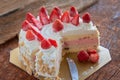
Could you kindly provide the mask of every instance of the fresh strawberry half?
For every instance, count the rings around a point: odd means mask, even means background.
[[[51,23],[50,22],[50,20],[49,20],[47,11],[45,7],[42,7],[40,10],[39,14],[39,18],[41,22],[43,25]]]
[[[70,11],[70,16],[73,17],[77,14],[78,14],[78,12],[75,7],[71,6],[73,7],[71,7],[69,13]]]
[[[26,20],[25,20],[23,24],[21,25],[23,26],[22,29],[26,31],[27,29],[28,31],[28,29],[33,31],[36,36],[37,36],[40,41],[41,41],[45,38],[39,33],[39,30]],[[25,27],[24,28],[24,26],[25,26]]]
[[[65,11],[61,17],[61,21],[67,23],[71,22],[70,21],[70,16],[68,11],[66,11],[66,13]]]
[[[89,60],[94,63],[98,62],[99,58],[99,57],[98,53],[94,54],[90,54]]]
[[[32,18],[33,24],[34,25],[40,30],[42,29],[42,25],[40,21],[39,22],[36,18]]]
[[[58,7],[56,7],[53,9],[57,11],[55,12],[57,12],[60,17],[62,13],[62,12],[60,8]]]
[[[87,50],[87,51],[89,55],[92,54],[96,54],[98,52],[94,49],[91,49]]]
[[[59,13],[54,9],[53,9],[50,15],[50,21],[52,22],[56,20],[56,19],[60,19]]]
[[[48,40],[45,39],[41,41],[41,48],[46,49],[48,49],[52,46]]]
[[[26,33],[26,39],[30,41],[35,39],[35,37],[32,31],[33,30],[28,30]]]
[[[27,24],[30,23],[26,20],[24,21],[23,21],[22,25],[22,29],[25,31],[29,29],[29,25]]]
[[[55,21],[52,26],[54,32],[56,32],[60,31],[64,28],[62,22],[58,19],[56,20]]]
[[[36,36],[37,36],[38,40],[42,41],[44,38],[40,33],[39,30],[36,29],[33,25],[29,24],[30,29],[33,31]]]
[[[76,26],[79,25],[79,14],[76,15],[72,18],[71,23]]]
[[[52,39],[48,39],[49,42],[55,47],[57,47],[57,42],[56,41]]]
[[[36,18],[30,13],[27,13],[26,16],[26,20],[28,20],[28,22],[32,23],[32,21],[33,23],[32,18]]]
[[[90,19],[90,14],[88,12],[86,13],[82,16],[83,22],[88,23],[90,22],[91,18]]]
[[[89,57],[89,54],[85,51],[83,50],[79,52],[77,56],[79,61],[81,62],[82,61],[88,61]]]

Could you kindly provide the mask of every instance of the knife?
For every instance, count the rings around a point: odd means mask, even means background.
[[[71,58],[66,58],[68,63],[71,75],[72,79],[73,80],[79,80],[78,77],[78,70],[74,61],[75,60],[69,59]]]

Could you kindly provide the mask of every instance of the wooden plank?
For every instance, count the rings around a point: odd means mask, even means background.
[[[23,7],[28,4],[32,3],[33,2],[37,0],[10,0],[12,1],[8,0],[1,0],[0,3],[0,16],[1,16],[15,10]]]
[[[8,16],[0,17],[0,44],[1,44],[12,38],[17,35],[21,27],[21,22],[25,19],[25,15],[28,11],[34,14],[34,15],[38,15],[39,10],[40,6],[43,6],[44,5],[48,10],[50,14],[51,9],[55,6],[59,6],[63,11],[67,9],[71,6],[75,6],[78,10],[79,12],[85,8],[88,7],[97,1],[98,0],[74,0],[76,1],[68,0],[63,1],[65,0],[40,0],[38,1],[37,1],[27,6],[23,9],[17,11],[12,14],[6,15]]]

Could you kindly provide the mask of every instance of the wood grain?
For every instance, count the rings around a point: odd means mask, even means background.
[[[58,6],[63,10],[65,10],[69,8],[71,6],[75,6],[78,10],[79,11],[83,10],[84,8],[88,7],[97,1],[98,0],[64,0],[66,1],[62,0],[40,0],[38,1],[37,1],[27,6],[23,9],[21,9],[17,11],[12,14],[7,15],[2,17],[0,17],[0,44],[1,44],[12,38],[17,35],[17,32],[18,34],[21,27],[21,24],[22,22],[25,18],[26,13],[29,12],[33,13],[34,15],[38,15],[39,9],[40,7],[44,5],[48,10],[50,14],[51,9],[53,9],[53,7]]]
[[[26,5],[36,1],[37,0],[10,0],[12,1],[8,0],[1,0],[0,3],[0,16],[4,15],[17,9],[24,7]]]
[[[97,3],[93,6],[84,11],[84,12],[80,13],[81,16],[83,13],[87,11],[91,13],[93,22],[97,25],[99,30],[101,34],[101,45],[109,49],[112,57],[112,61],[108,64],[96,72],[88,78],[85,80],[120,80],[120,0],[99,0],[98,3]],[[9,63],[9,54],[10,50],[11,50],[17,47],[18,45],[18,39],[16,36],[15,38],[9,41],[4,44],[0,45],[0,80],[34,80],[38,80],[32,76],[30,76],[26,73],[20,69]],[[26,10],[23,15],[19,13],[16,13],[16,15],[23,17],[25,17]],[[4,26],[3,21],[6,19],[4,18],[0,19],[0,24]],[[6,20],[5,23],[9,23],[10,22]],[[7,15],[6,18],[9,18]],[[14,18],[10,19],[13,20]],[[17,19],[19,18],[18,16]]]

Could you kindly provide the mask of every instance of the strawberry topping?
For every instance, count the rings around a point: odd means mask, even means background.
[[[72,18],[71,23],[76,26],[79,25],[79,14],[76,15]]]
[[[61,17],[61,21],[67,23],[71,22],[70,21],[70,16],[68,11],[66,11],[66,13],[65,11]]]
[[[52,39],[48,39],[51,44],[55,47],[57,47],[57,42],[56,41]]]
[[[58,19],[56,20],[55,21],[52,26],[53,27],[53,31],[56,32],[60,31],[64,28],[62,22]]]
[[[62,13],[62,12],[60,8],[58,7],[56,7],[53,9],[57,11],[55,12],[57,12],[60,17]]]
[[[32,31],[33,30],[28,30],[26,33],[26,39],[30,41],[35,39],[35,37]]]
[[[89,60],[94,63],[98,62],[99,58],[99,57],[98,53],[94,53],[96,54],[90,54]]]
[[[40,10],[39,14],[39,18],[41,22],[43,25],[51,23],[50,22],[50,20],[49,20],[47,11],[45,7],[42,7]]]
[[[88,61],[89,57],[89,54],[85,51],[83,50],[79,52],[77,56],[79,61],[81,62],[82,61]]]
[[[26,20],[24,20],[22,24],[22,29],[25,31],[29,29],[28,23],[30,23]]]
[[[94,49],[91,49],[87,50],[87,51],[89,55],[92,54],[96,54],[98,52]]]
[[[37,36],[40,41],[42,41],[44,38],[39,32],[37,29],[38,28],[36,28],[30,23],[26,20],[25,20],[22,26],[23,30],[25,30],[25,31],[29,29],[33,31],[36,36]],[[25,26],[26,26],[26,27],[25,28]]]
[[[41,47],[44,49],[49,49],[51,46],[50,42],[47,40],[45,39],[41,41]]]
[[[38,40],[42,41],[44,38],[39,32],[37,29],[36,31],[36,29],[33,25],[29,24],[30,28],[35,34],[37,36]]]
[[[70,11],[70,16],[73,17],[77,14],[78,14],[78,12],[75,7],[71,6],[73,7],[71,7],[69,13]]]
[[[90,19],[90,14],[88,12],[86,13],[82,16],[83,22],[88,23],[90,22],[91,18]]]
[[[50,15],[50,21],[52,22],[56,20],[56,19],[60,19],[59,13],[54,9],[53,9]]]
[[[26,16],[26,20],[28,20],[28,22],[32,23],[32,21],[33,23],[32,18],[36,18],[30,13],[27,13]]]
[[[40,31],[42,29],[42,25],[40,21],[39,22],[36,18],[32,18],[33,23]]]

